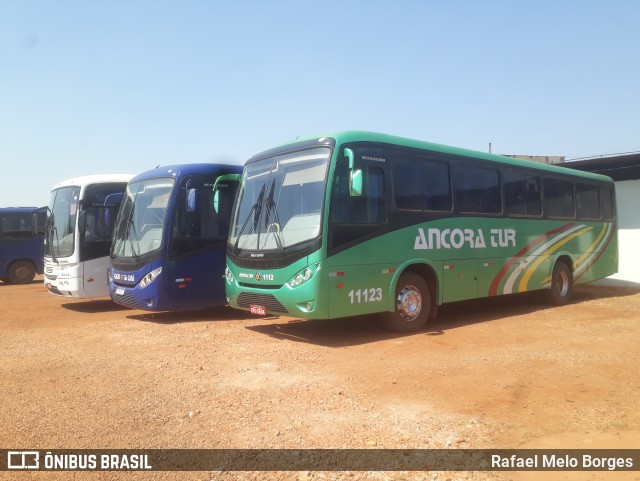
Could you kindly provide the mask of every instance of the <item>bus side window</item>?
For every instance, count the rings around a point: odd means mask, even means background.
[[[562,218],[574,218],[574,213],[573,184],[569,181],[551,178],[544,178],[544,208],[546,216]]]
[[[539,216],[541,213],[541,195],[540,182],[539,178],[535,176],[507,170],[504,174],[505,208],[505,214],[518,215]]]
[[[496,214],[502,212],[502,203],[498,170],[471,165],[464,163],[456,164],[454,171],[454,187],[456,206],[456,211],[464,213],[486,213]]]
[[[580,183],[576,183],[576,200],[577,214],[578,218],[589,219],[600,219],[601,215],[601,210],[599,198],[599,191],[598,186]]]
[[[612,189],[608,187],[600,187],[600,199],[601,205],[602,215],[605,220],[613,220],[615,217],[613,193]]]

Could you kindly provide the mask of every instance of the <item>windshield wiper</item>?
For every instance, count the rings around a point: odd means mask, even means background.
[[[132,236],[133,234],[138,239],[137,229],[134,222],[134,213],[135,205],[131,202],[131,208],[124,219],[118,226],[115,237],[119,242],[114,241],[113,251],[113,255],[125,257],[126,255],[126,251],[124,247],[126,241],[129,241],[132,256],[137,262],[139,259]],[[122,252],[118,254],[119,247],[122,247]]]
[[[234,245],[234,252],[238,252],[238,247],[241,236],[244,231],[251,218],[252,213],[254,214],[254,218],[253,222],[252,229],[249,230],[248,234],[257,229],[259,221],[260,213],[261,213],[266,182],[262,187],[256,203],[254,203],[249,211],[239,232],[236,238],[236,241]],[[259,239],[259,232],[258,234],[258,241]]]
[[[133,213],[134,213],[135,205],[132,205],[132,207],[126,221],[125,230],[125,236],[129,241],[133,258],[137,261],[140,260],[136,250],[133,238],[130,234],[130,231],[139,243],[139,238],[136,226],[135,225]]]
[[[277,210],[276,204],[274,200],[275,183],[275,179],[272,180],[269,193],[265,202],[265,214],[264,227],[266,230],[266,235],[268,235],[270,227],[274,227],[274,237],[277,246],[280,251],[284,251],[284,245],[282,236],[281,225]],[[275,222],[271,224],[268,223],[273,212]]]

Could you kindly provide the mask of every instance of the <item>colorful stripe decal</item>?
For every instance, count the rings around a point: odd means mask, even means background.
[[[504,276],[508,273],[511,268],[524,254],[538,245],[548,238],[559,232],[560,232],[574,225],[574,223],[570,223],[558,227],[535,239],[523,248],[503,266],[493,280],[489,289],[488,296],[494,296],[498,295],[498,288]]]
[[[545,259],[549,255],[556,251],[561,247],[573,239],[593,229],[592,227],[584,226],[578,226],[580,229],[572,229],[558,236],[554,239],[553,243],[546,251],[542,252],[539,256],[531,265],[527,270],[521,280],[518,287],[518,292],[526,292],[528,288],[528,284],[533,274],[537,268]]]
[[[501,283],[505,281],[500,293],[506,294],[517,292],[524,292],[528,290],[531,279],[542,263],[552,254],[571,241],[593,230],[594,227],[581,224],[570,223],[557,228],[537,238],[522,249],[502,267],[491,283],[488,296],[497,296]],[[595,264],[605,251],[614,236],[615,226],[611,223],[605,223],[583,254],[580,255],[574,263],[574,280],[579,279]],[[546,276],[537,287],[547,287],[551,280],[550,276]],[[512,269],[514,265],[519,262],[523,264],[521,268]]]
[[[609,228],[609,232],[600,251],[595,253],[588,262],[578,275],[574,276],[574,281],[582,277],[589,269],[592,266],[599,260],[606,250],[614,236],[613,233],[615,230],[614,224],[608,224]]]

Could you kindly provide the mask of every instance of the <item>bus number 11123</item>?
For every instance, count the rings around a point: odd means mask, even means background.
[[[372,288],[366,289],[351,290],[348,294],[349,299],[351,304],[356,303],[360,303],[377,302],[382,300],[382,288]]]

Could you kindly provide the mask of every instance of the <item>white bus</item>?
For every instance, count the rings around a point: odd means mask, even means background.
[[[109,263],[109,254],[115,217],[127,183],[133,176],[129,174],[101,174],[74,178],[59,183],[53,187],[49,204],[44,244],[44,283],[50,293],[64,297],[81,298],[103,297],[109,296],[107,272]]]

